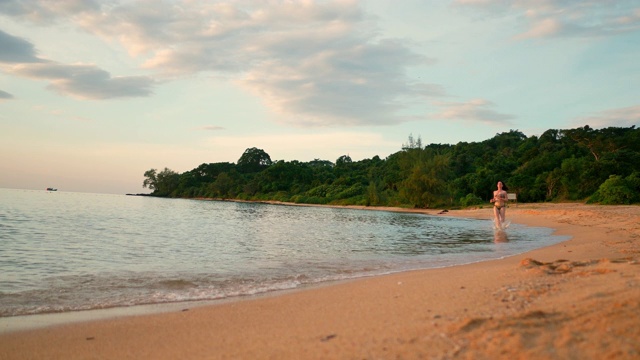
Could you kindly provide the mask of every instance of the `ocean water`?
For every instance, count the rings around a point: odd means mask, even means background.
[[[292,288],[329,281],[377,275],[409,270],[449,266],[504,257],[560,242],[566,238],[551,235],[553,229],[529,227],[513,224],[504,232],[495,232],[490,221],[394,212],[178,199],[164,199],[134,196],[5,189],[0,189],[0,317],[188,301],[223,299]]]

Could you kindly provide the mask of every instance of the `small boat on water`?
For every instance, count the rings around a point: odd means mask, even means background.
[[[48,187],[47,186],[46,191],[57,191],[57,188]]]

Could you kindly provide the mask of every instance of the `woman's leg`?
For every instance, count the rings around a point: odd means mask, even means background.
[[[496,227],[500,228],[501,226],[502,221],[501,212],[502,209],[500,209],[496,206],[494,206],[494,211],[495,223]]]
[[[506,214],[506,207],[502,207],[500,210],[500,213],[501,223],[504,223],[505,222]]]

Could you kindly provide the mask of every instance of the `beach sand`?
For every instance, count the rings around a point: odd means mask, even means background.
[[[332,284],[273,295],[197,307],[185,303],[184,308],[166,313],[119,317],[0,334],[0,359],[503,359],[640,359],[640,206],[597,206],[576,204],[519,204],[508,208],[506,217],[514,223],[555,228],[558,235],[572,235],[571,239],[562,243],[504,259],[447,268],[415,271]],[[490,219],[492,208],[453,210],[440,215]]]

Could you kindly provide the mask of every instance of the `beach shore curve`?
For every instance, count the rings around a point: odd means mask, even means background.
[[[59,325],[0,334],[0,359],[169,359],[182,358],[205,359],[498,359],[502,358],[585,359],[640,359],[640,215],[640,206],[605,206],[568,203],[563,204],[519,204],[508,207],[507,216],[513,223],[554,228],[557,235],[569,235],[571,240],[508,258],[452,267],[414,271],[342,282],[278,294],[196,307],[182,307],[170,312],[118,317]],[[485,208],[451,211],[441,214],[435,210],[410,210],[432,215],[490,219],[493,209]],[[388,211],[409,211],[405,209],[377,208]]]

